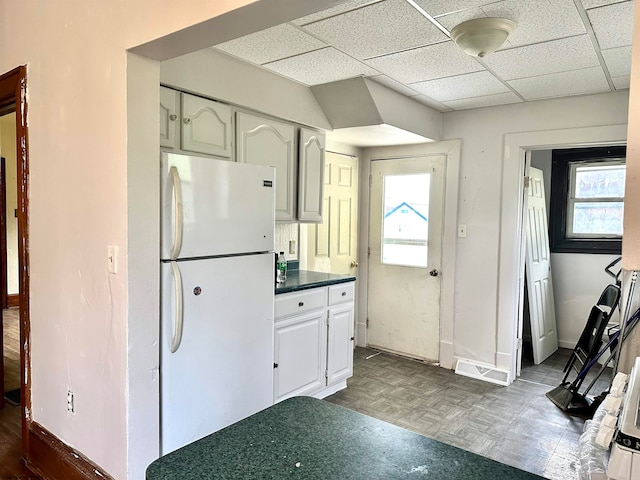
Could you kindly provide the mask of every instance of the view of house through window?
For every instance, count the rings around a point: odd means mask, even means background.
[[[428,256],[428,219],[431,173],[423,174],[391,175],[385,176],[383,186],[384,190],[383,211],[382,264],[409,266],[426,268]]]
[[[619,161],[601,163],[571,163],[571,176],[572,186],[568,206],[567,236],[573,238],[584,238],[609,236],[618,237],[622,235],[623,208],[626,166]]]

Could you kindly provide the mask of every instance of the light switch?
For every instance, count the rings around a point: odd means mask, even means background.
[[[458,237],[461,238],[466,238],[467,236],[467,228],[466,224],[459,224],[458,229]]]

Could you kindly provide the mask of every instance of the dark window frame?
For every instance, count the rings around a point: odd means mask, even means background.
[[[550,207],[552,215],[550,215],[549,228],[550,248],[553,253],[621,254],[622,238],[567,238],[566,233],[567,211],[569,188],[571,177],[570,165],[576,163],[585,163],[604,162],[615,159],[626,158],[626,146],[611,146],[609,147],[596,147],[552,150],[552,173]]]

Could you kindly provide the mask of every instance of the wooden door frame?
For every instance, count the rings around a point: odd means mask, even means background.
[[[7,209],[6,186],[6,161],[5,157],[0,157],[0,308],[5,309],[8,307],[8,280],[7,273],[8,269],[7,254],[7,218],[6,213]]]
[[[20,367],[21,401],[22,449],[23,457],[28,457],[29,445],[29,431],[31,424],[31,366],[29,300],[29,246],[28,223],[28,150],[26,76],[27,72],[26,66],[20,66],[0,76],[0,115],[15,112],[16,124],[16,143],[17,173],[18,239],[20,330]]]

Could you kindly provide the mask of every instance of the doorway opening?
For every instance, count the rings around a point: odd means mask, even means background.
[[[29,294],[28,186],[27,103],[26,96],[26,66],[20,66],[0,76],[0,117],[3,129],[10,132],[6,139],[2,134],[2,156],[6,158],[1,191],[4,187],[13,194],[7,196],[7,200],[2,199],[0,207],[4,215],[0,214],[0,226],[6,236],[8,246],[0,251],[1,272],[3,280],[0,284],[0,303],[3,309],[3,317],[12,317],[14,321],[10,329],[15,337],[20,337],[17,346],[19,360],[18,381],[19,395],[12,397],[19,405],[19,418],[12,422],[3,422],[3,427],[11,428],[14,435],[8,436],[14,441],[9,450],[17,454],[13,461],[20,457],[24,459],[28,458],[31,402]],[[5,375],[4,351],[1,359],[3,391],[9,376]],[[9,315],[4,315],[10,305],[15,305]],[[11,196],[15,197],[15,207],[11,208]],[[11,272],[10,279],[5,276],[7,271]],[[4,345],[4,328],[2,328],[3,344]],[[11,456],[7,455],[6,460],[12,460]],[[14,250],[7,256],[7,250]],[[7,216],[7,210],[13,214]],[[3,411],[10,407],[4,406]],[[18,471],[13,474],[26,472]],[[10,175],[6,172],[15,172]],[[11,345],[16,346],[14,341]]]

